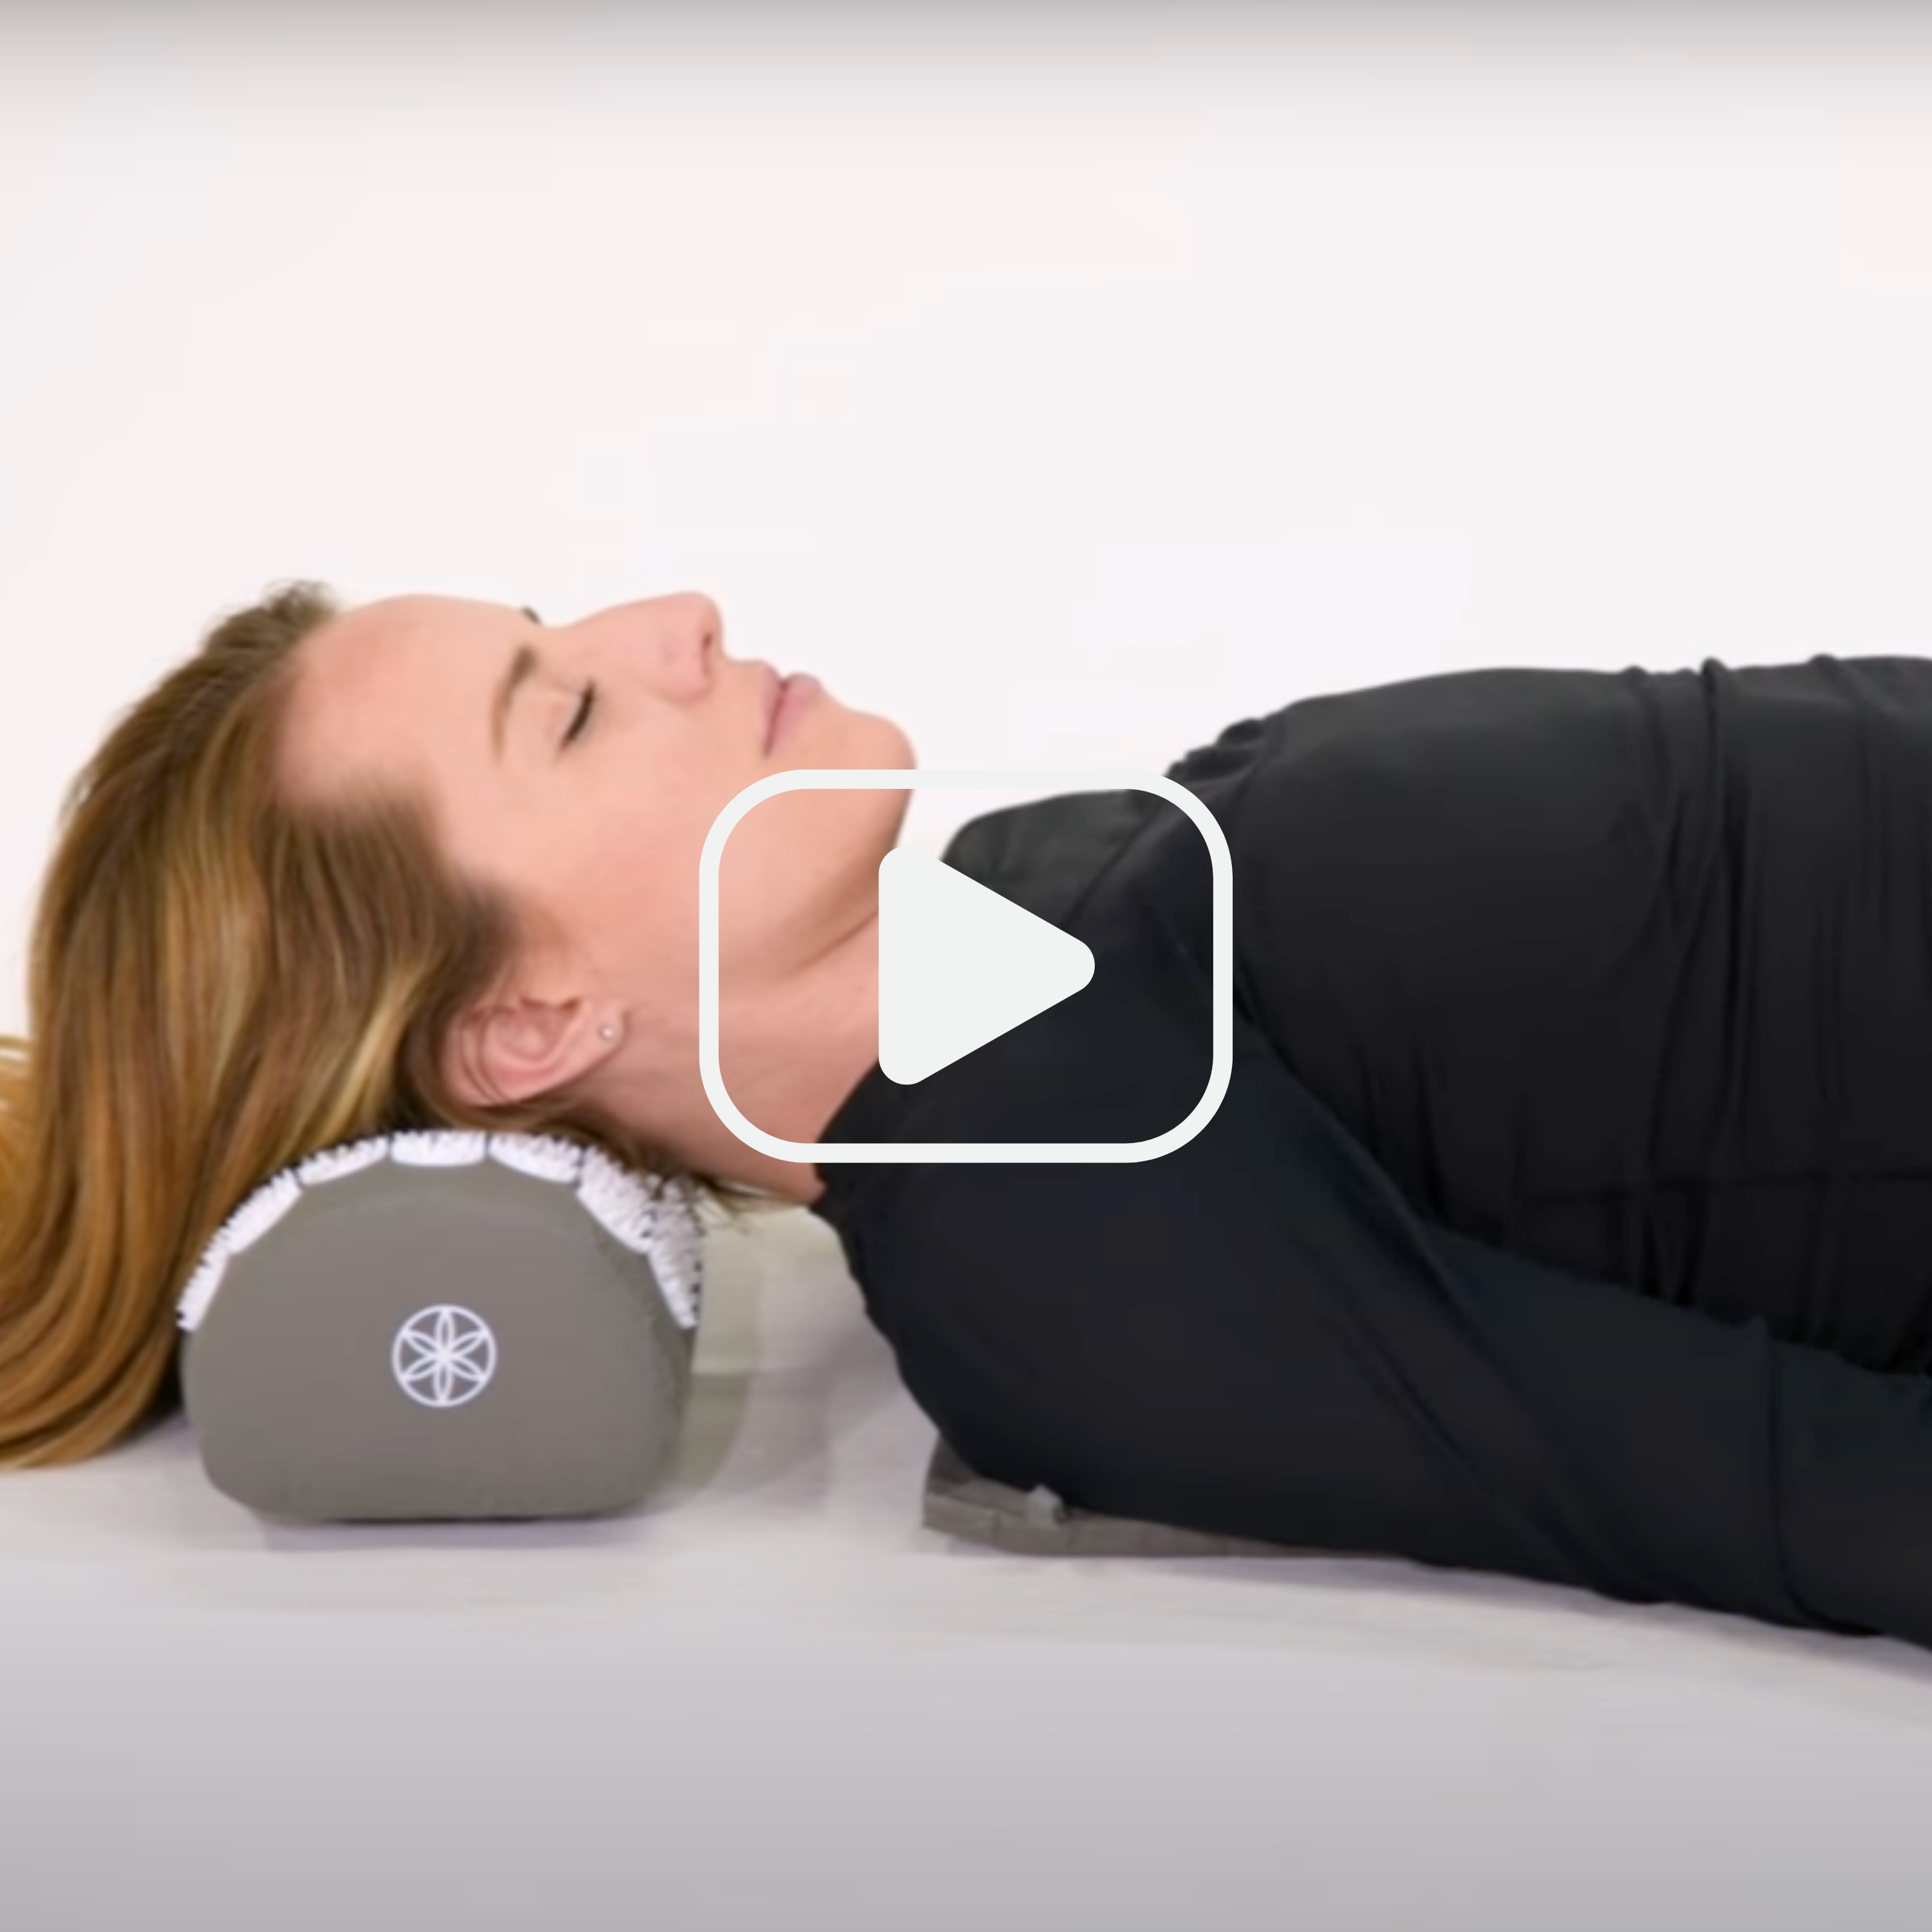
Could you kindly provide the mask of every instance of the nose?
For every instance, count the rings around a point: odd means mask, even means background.
[[[724,625],[721,610],[712,598],[700,592],[680,592],[667,601],[677,607],[677,622],[681,634],[689,639],[689,647],[703,668],[708,668],[710,662],[722,651]]]
[[[708,596],[688,591],[645,599],[607,614],[607,619],[627,630],[634,645],[640,646],[663,676],[676,685],[700,689],[710,681],[723,642],[724,620],[718,607]]]

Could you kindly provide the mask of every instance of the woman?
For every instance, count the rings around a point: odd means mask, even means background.
[[[696,859],[721,807],[771,770],[910,764],[896,726],[724,652],[716,609],[695,596],[628,603],[560,628],[493,604],[412,596],[348,610],[300,584],[228,620],[112,734],[71,793],[30,958],[31,1035],[0,1063],[0,1456],[16,1464],[73,1460],[107,1447],[150,1408],[169,1372],[172,1298],[216,1225],[260,1179],[320,1145],[403,1125],[542,1128],[602,1139],[640,1166],[692,1174],[729,1210],[770,1198],[805,1204],[832,1226],[911,1391],[956,1449],[986,1474],[1116,1515],[1568,1582],[1607,1594],[1932,1643],[1932,1109],[1919,1077],[1932,1057],[1932,661],[1892,658],[1690,673],[1478,670],[1310,700],[1236,725],[1169,770],[1216,814],[1235,860],[1235,1064],[1215,1118],[1154,1162],[806,1164],[751,1150],[715,1118],[696,1065]],[[878,865],[898,836],[904,792],[782,794],[734,830],[721,866],[720,1060],[733,1099],[757,1125],[796,1141],[1143,1139],[1185,1116],[1208,1077],[1208,865],[1197,830],[1151,794],[1080,794],[984,815],[955,837],[949,862],[1086,940],[1097,962],[1088,988],[926,1081],[902,1088],[877,1067]]]

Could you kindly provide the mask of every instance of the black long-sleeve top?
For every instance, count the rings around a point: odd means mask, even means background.
[[[984,1475],[1108,1514],[1336,1551],[1383,1553],[1932,1646],[1932,659],[1818,656],[1804,664],[1671,671],[1474,670],[1306,700],[1235,724],[1168,769],[1215,814],[1234,859],[1234,1065],[1220,1110],[1186,1145],[1147,1162],[824,1164],[818,1200],[911,1394],[956,1450]],[[1210,868],[1201,833],[1168,800],[1126,790],[1072,794],[984,814],[956,832],[946,862],[1087,942],[1096,969],[1082,991],[914,1086],[868,1072],[824,1133],[826,1141],[1144,1139],[1185,1117],[1209,1076]]]

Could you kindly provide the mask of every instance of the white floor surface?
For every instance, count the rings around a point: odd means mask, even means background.
[[[933,1432],[902,1388],[826,1228],[802,1213],[713,1238],[694,1403],[676,1478],[642,1514],[590,1524],[303,1528],[262,1522],[212,1489],[178,1422],[90,1466],[0,1480],[0,1670],[4,1671],[0,1827],[9,1932],[390,1928],[1538,1928],[1888,1927],[1922,1924],[1932,1779],[1932,1655],[1889,1640],[1846,1640],[1390,1561],[1030,1559],[960,1545],[920,1526],[920,1486]]]

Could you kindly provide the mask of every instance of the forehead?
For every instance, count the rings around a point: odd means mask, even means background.
[[[423,723],[459,705],[476,710],[481,729],[482,694],[500,669],[505,638],[521,626],[518,615],[504,607],[472,600],[422,595],[398,597],[352,608],[326,621],[296,647],[299,667],[284,746],[290,778],[323,787],[331,778],[344,782],[364,765],[394,765],[400,754],[428,748]]]
[[[352,608],[327,622],[305,640],[303,648],[320,682],[335,686],[420,665],[466,658],[475,659],[514,617],[502,606],[467,599],[421,595],[396,597]]]

